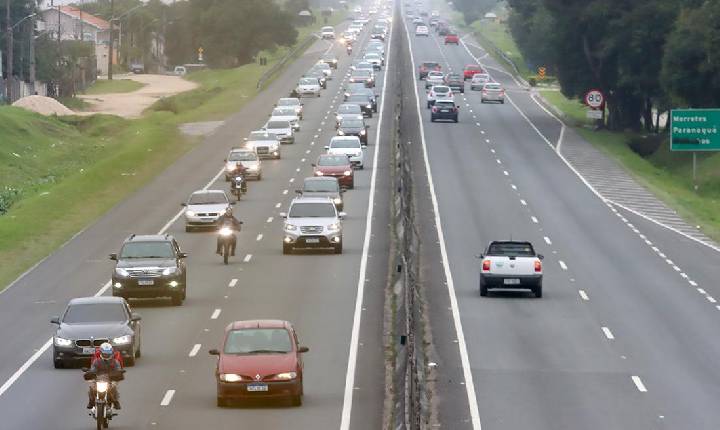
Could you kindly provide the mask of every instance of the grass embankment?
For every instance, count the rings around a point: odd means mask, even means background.
[[[193,147],[195,140],[181,136],[177,126],[185,122],[224,117],[238,110],[256,94],[255,86],[260,75],[288,52],[287,47],[267,54],[268,65],[261,67],[254,63],[229,70],[209,70],[192,74],[188,78],[201,84],[198,89],[169,98],[161,103],[173,103],[173,112],[151,109],[139,120],[126,120],[111,116],[96,115],[91,117],[71,118],[44,117],[18,108],[0,106],[0,208],[5,198],[13,203],[7,213],[0,217],[0,291],[22,273],[129,195],[141,187]],[[301,29],[301,37],[319,29],[324,23]],[[330,21],[336,23],[345,18],[344,14]],[[19,194],[6,189],[20,190]]]
[[[519,50],[512,37],[506,24],[489,20],[479,20],[472,23],[471,27],[482,43],[486,40],[503,52],[515,65],[518,69],[520,75],[526,80],[532,77],[536,77],[536,73],[529,70]],[[506,64],[512,68],[505,58],[500,55],[491,47],[485,46],[486,50],[499,64]]]
[[[145,84],[129,79],[118,79],[108,80],[105,79],[101,80],[97,80],[94,84],[87,88],[84,94],[91,95],[117,93],[126,93],[135,91],[145,86]]]

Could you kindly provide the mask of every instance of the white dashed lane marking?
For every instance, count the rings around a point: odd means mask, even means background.
[[[201,344],[195,344],[192,348],[188,355],[190,357],[195,357],[198,353],[201,347]]]
[[[247,263],[251,261],[252,257],[252,254],[247,254],[243,260],[243,262]]]
[[[615,339],[614,335],[613,334],[608,327],[601,327],[602,330],[607,339],[611,340]]]
[[[267,223],[271,223],[273,221],[273,217],[268,217],[266,221]]]
[[[210,318],[214,320],[218,318],[221,312],[221,309],[215,309],[212,314]]]
[[[261,241],[263,237],[263,234],[258,234],[256,238],[256,241]]]
[[[162,400],[160,405],[163,406],[168,406],[171,402],[175,393],[175,390],[167,390]]]
[[[566,264],[567,263],[565,263],[561,260],[560,259],[559,264],[562,270],[566,271],[568,268]]]
[[[549,237],[546,236],[545,235],[544,240],[548,245],[552,245],[552,242]]]
[[[589,301],[589,297],[585,291],[583,290],[579,290],[578,292],[583,301]]]
[[[643,383],[639,376],[632,376],[632,380],[634,383],[639,392],[647,392],[647,389]]]
[[[229,283],[228,286],[232,288],[233,287],[235,287],[238,281],[238,279],[237,278],[233,278]]]

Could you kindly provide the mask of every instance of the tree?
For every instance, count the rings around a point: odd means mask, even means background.
[[[498,2],[497,0],[455,0],[453,3],[457,10],[463,13],[466,24],[470,24],[475,21],[483,17],[485,13],[491,10]]]

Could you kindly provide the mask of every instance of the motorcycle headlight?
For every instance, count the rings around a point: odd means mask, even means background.
[[[191,210],[187,210],[185,213],[187,214],[185,215],[192,217],[196,215],[196,213],[195,212]]]
[[[342,203],[342,199],[339,197],[337,197],[333,199],[334,204],[338,205]]]
[[[240,376],[242,375],[227,373],[228,374],[222,373],[219,376],[221,381],[226,382],[238,382],[244,379]]]
[[[328,233],[329,232],[336,232],[340,230],[340,226],[338,223],[334,223],[327,226]]]
[[[369,109],[373,108],[372,107],[372,106],[373,105],[369,104],[365,106]]]
[[[129,275],[129,274],[126,269],[120,268],[116,268],[115,271],[116,274],[121,277],[128,277]]]
[[[288,232],[295,231],[297,230],[297,226],[292,224],[285,224],[284,229]]]
[[[350,176],[352,174],[352,170],[348,170],[344,172],[344,176]]]
[[[175,267],[168,267],[163,270],[162,275],[167,276],[173,274],[177,272],[177,268]]]
[[[341,129],[339,130],[338,131],[338,135],[345,135],[345,132]]]
[[[99,393],[106,393],[108,389],[109,385],[109,383],[105,381],[97,381],[96,384],[96,388]]]
[[[287,380],[291,380],[296,378],[298,373],[294,372],[286,372],[284,373],[280,373],[275,375],[275,379]]]
[[[72,340],[59,337],[55,336],[57,337],[54,337],[54,343],[56,346],[63,347],[67,347],[72,345]]]
[[[361,130],[360,133],[360,135],[365,135],[366,133],[366,131],[365,130]]]
[[[343,118],[339,115],[337,115],[336,118],[337,121],[339,121]]]
[[[132,338],[131,335],[122,335],[124,336],[117,337],[112,339],[112,344],[117,345],[126,345],[132,342]]]
[[[223,236],[229,236],[233,234],[233,230],[228,227],[222,227],[219,232],[220,235]]]

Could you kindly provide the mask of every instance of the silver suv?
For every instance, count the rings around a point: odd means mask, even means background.
[[[318,248],[333,249],[335,254],[342,254],[342,220],[345,216],[345,212],[338,212],[334,203],[329,197],[296,197],[291,203],[287,213],[280,213],[284,220],[283,254],[289,254],[296,249],[313,249]]]

